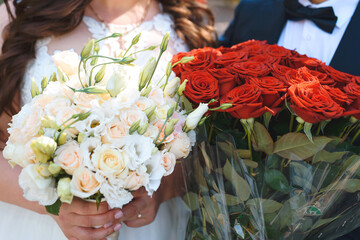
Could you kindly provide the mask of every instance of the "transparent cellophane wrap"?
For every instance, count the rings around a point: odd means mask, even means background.
[[[261,151],[252,150],[252,158],[257,160],[250,160],[249,151],[239,150],[239,143],[245,141],[234,141],[234,133],[221,133],[214,137],[215,143],[210,144],[204,127],[198,130],[197,144],[190,157],[183,161],[183,170],[187,185],[187,193],[183,199],[192,212],[187,228],[187,239],[269,239],[273,240],[282,239],[322,239],[331,240],[343,235],[360,226],[360,156],[351,151],[344,151],[344,147],[340,139],[335,138],[330,141],[323,137],[313,138],[314,143],[310,145],[304,133],[288,133],[278,138],[273,147],[280,151],[268,155]],[[292,139],[303,139],[305,146],[298,148],[285,148],[291,144]]]

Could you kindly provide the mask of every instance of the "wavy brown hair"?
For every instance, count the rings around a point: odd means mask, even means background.
[[[86,7],[92,0],[53,0],[49,1],[39,0],[14,0],[13,3],[15,10],[14,16],[10,10],[10,0],[3,0],[11,17],[11,21],[4,30],[3,35],[4,42],[2,48],[2,55],[0,55],[0,115],[4,113],[11,115],[15,114],[18,110],[18,106],[11,103],[13,103],[22,85],[22,79],[28,62],[35,57],[35,45],[37,40],[48,37],[53,35],[58,36],[69,32],[75,29],[81,23]],[[193,0],[158,0],[163,6],[163,11],[169,13],[173,18],[177,34],[187,43],[190,48],[197,48],[205,46],[215,46],[214,18],[210,10],[203,4],[197,3]]]

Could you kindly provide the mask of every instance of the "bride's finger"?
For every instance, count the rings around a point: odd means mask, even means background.
[[[87,202],[78,198],[74,198],[71,204],[67,204],[65,203],[61,205],[60,211],[66,212],[70,213],[71,212],[81,215],[91,215],[102,214],[108,212],[109,210],[108,204],[105,202],[100,203],[99,207],[97,207],[96,203]]]
[[[74,227],[73,230],[74,230],[73,235],[74,236],[78,239],[81,240],[98,240],[106,238],[108,236],[121,228],[121,224],[115,224],[117,225],[107,228],[100,228],[94,229],[94,228]]]
[[[123,216],[120,220],[123,221],[132,221],[138,219],[144,213],[144,209],[145,209],[147,205],[151,206],[153,205],[148,202],[153,200],[152,199],[142,198],[135,198],[134,200],[122,208]]]
[[[108,227],[112,225],[116,220],[121,218],[123,215],[121,210],[117,209],[113,209],[103,214],[89,215],[88,216],[75,214],[75,213],[70,214],[68,218],[68,224],[84,227],[106,226]]]

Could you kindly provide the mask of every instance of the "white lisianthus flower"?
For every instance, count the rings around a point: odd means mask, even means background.
[[[71,193],[71,189],[70,185],[71,179],[68,177],[64,178],[61,178],[58,182],[57,189],[57,193],[60,198],[61,202],[65,202],[66,203],[71,204],[73,198],[73,194]]]
[[[162,164],[162,157],[160,152],[158,150],[158,152],[152,155],[152,156],[146,164],[146,166],[148,170],[149,178],[149,182],[145,186],[145,188],[149,194],[150,195],[159,188],[161,181],[162,178],[166,172],[165,168]]]
[[[181,133],[177,135],[177,136],[174,140],[166,144],[165,143],[165,148],[169,150],[169,152],[173,153],[175,155],[176,159],[184,158],[187,157],[191,150],[191,144],[190,139],[186,133]]]
[[[175,94],[180,84],[180,79],[176,77],[177,78],[175,78],[168,82],[168,83],[165,88],[164,92],[165,96],[170,96],[171,98],[174,97]]]
[[[203,116],[208,110],[209,109],[208,104],[199,103],[201,104],[192,112],[188,115],[185,121],[185,125],[186,129],[191,130],[195,129]]]
[[[107,91],[109,92],[112,97],[116,97],[124,88],[125,87],[124,78],[125,77],[120,74],[118,74],[114,73],[109,79],[106,86]]]
[[[61,146],[56,150],[55,155],[54,162],[63,168],[68,174],[73,175],[74,171],[84,165],[84,156],[79,144],[75,141],[70,141]]]
[[[119,178],[125,178],[128,173],[128,166],[131,160],[131,156],[126,150],[118,149],[109,144],[105,144],[100,146],[95,149],[93,155],[91,156],[91,160],[95,169],[99,170],[101,174],[107,177],[112,178],[110,177]]]
[[[130,155],[131,156],[131,160],[128,165],[131,171],[136,169],[150,158],[153,150],[155,148],[155,144],[154,144],[152,139],[141,135],[135,134],[132,135],[127,137],[123,140],[126,142],[125,148]]]
[[[96,137],[103,135],[106,133],[106,125],[109,120],[108,117],[107,119],[103,110],[99,108],[98,108],[91,110],[90,116],[85,119],[74,124],[74,125],[78,131],[85,134],[86,135],[93,135]]]
[[[99,137],[89,137],[82,141],[80,145],[80,150],[81,148],[84,158],[84,166],[85,166],[91,170],[95,170],[95,168],[91,160],[91,155],[96,148],[101,146],[101,141]]]
[[[152,90],[149,95],[150,99],[152,99],[155,103],[156,105],[160,106],[166,104],[166,103],[162,89],[156,86],[153,86]]]
[[[114,184],[110,184],[109,182],[106,182],[101,186],[100,191],[104,196],[107,202],[111,208],[121,208],[126,204],[130,202],[133,198],[132,194],[128,191],[124,189],[123,190],[123,186]]]
[[[58,197],[55,186],[55,179],[49,176],[45,171],[44,175],[44,167],[40,164],[32,164],[22,169],[22,170],[19,176],[19,186],[23,189],[25,198],[30,201],[38,201],[40,205],[52,205],[57,201]]]
[[[12,165],[16,164],[24,168],[30,164],[32,164],[36,163],[35,155],[31,147],[30,146],[30,141],[24,145],[22,144],[14,143],[14,144],[7,142],[6,146],[3,151],[3,155],[5,159],[8,159],[10,164]]]
[[[105,180],[100,176],[94,173],[90,170],[84,167],[79,167],[81,168],[76,169],[72,177],[70,184],[72,194],[80,198],[86,198],[91,196],[98,192],[101,186]]]
[[[57,67],[58,67],[65,73],[70,76],[73,75],[77,74],[78,70],[79,60],[80,62],[79,55],[73,51],[58,51],[60,52],[56,52],[52,57],[53,60]]]
[[[176,163],[176,158],[174,154],[170,152],[162,152],[162,164],[166,172],[164,175],[165,176],[167,176],[171,174],[174,170]]]

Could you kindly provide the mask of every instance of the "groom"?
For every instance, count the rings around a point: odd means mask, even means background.
[[[252,39],[261,40],[266,40],[271,44],[277,44],[284,47],[297,50],[300,54],[305,54],[310,57],[314,57],[323,61],[338,70],[355,75],[360,76],[360,0],[241,0],[235,11],[235,16],[225,33],[220,39],[223,46],[229,46]],[[356,240],[360,239],[360,227],[349,234],[336,239],[338,240]]]
[[[235,16],[225,33],[220,39],[223,45],[230,46],[250,39],[263,40],[267,40],[271,44],[276,43],[287,48],[296,50],[300,53],[317,58],[323,61],[338,70],[360,76],[360,5],[359,0],[241,0],[235,11]]]

